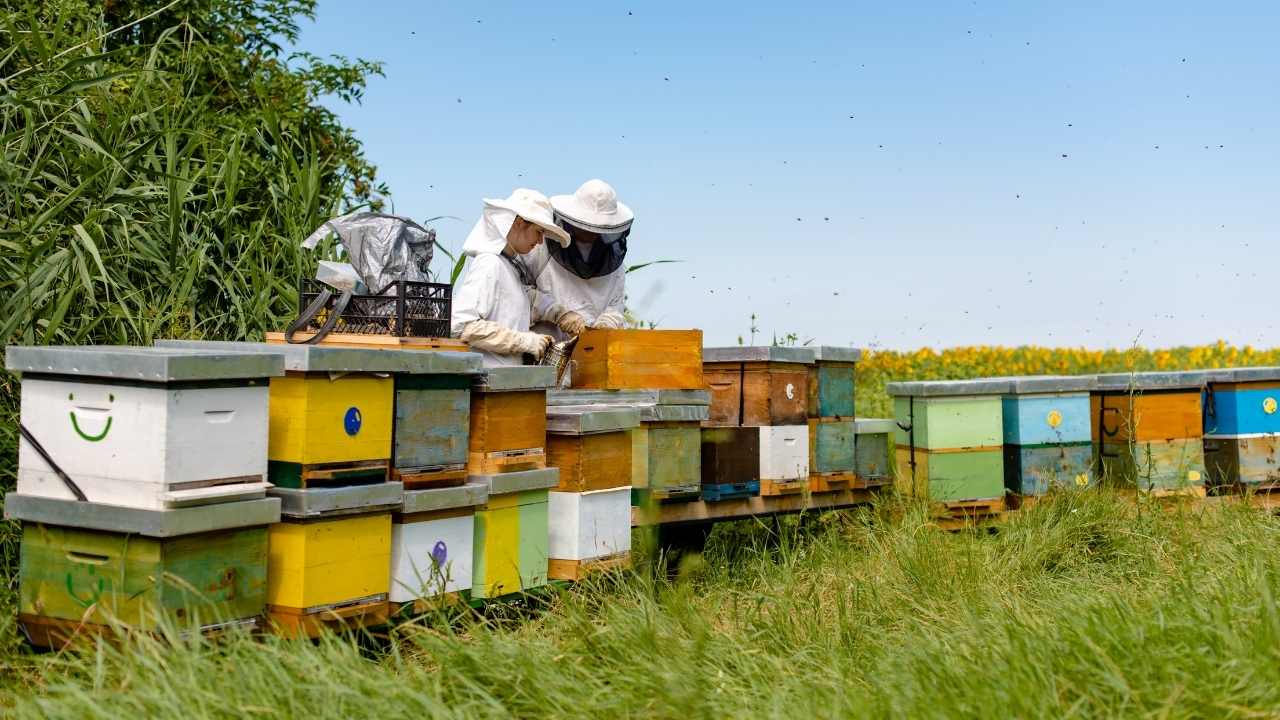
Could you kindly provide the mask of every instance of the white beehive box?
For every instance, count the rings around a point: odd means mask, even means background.
[[[549,555],[551,559],[580,561],[596,559],[629,552],[631,548],[631,487],[625,487],[579,493],[550,492],[548,509],[549,529]]]
[[[391,555],[391,586],[388,599],[394,603],[403,603],[471,589],[473,582],[475,507],[484,503],[488,497],[487,487],[479,482],[456,487],[406,491],[403,507],[393,517]]]
[[[809,429],[807,425],[771,426],[760,427],[760,480],[784,481],[808,478],[810,470],[809,443]]]
[[[52,347],[11,347],[6,350],[6,369],[21,373],[21,424],[91,502],[154,510],[263,496],[267,488],[268,378],[283,374],[283,360],[277,355],[112,346]],[[30,496],[75,499],[74,493],[25,437],[19,444],[18,492]]]

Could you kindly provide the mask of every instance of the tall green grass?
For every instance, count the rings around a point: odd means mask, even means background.
[[[922,508],[893,506],[787,523],[781,538],[750,522],[718,529],[705,556],[686,561],[676,581],[650,571],[584,584],[561,593],[547,610],[513,622],[500,614],[445,622],[429,619],[401,627],[386,640],[328,638],[318,643],[237,638],[172,646],[146,638],[84,652],[10,658],[1,701],[18,717],[226,716],[625,717],[994,717],[1263,717],[1280,713],[1280,558],[1276,553],[1280,522],[1248,508],[1137,505],[1100,492],[1061,495],[1020,514],[997,533],[941,533],[925,525]]]

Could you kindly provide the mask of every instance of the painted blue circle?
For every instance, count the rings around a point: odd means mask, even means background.
[[[358,408],[354,407],[350,407],[346,412],[344,418],[344,428],[347,434],[354,437],[360,431],[362,423],[362,417]]]

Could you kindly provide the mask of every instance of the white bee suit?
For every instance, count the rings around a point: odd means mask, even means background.
[[[506,237],[517,215],[509,210],[487,207],[464,243],[462,253],[468,257],[463,275],[454,293],[451,322],[452,334],[470,342],[473,350],[481,353],[485,366],[521,365],[523,352],[535,352],[526,336],[530,336],[531,312],[528,292],[513,262],[520,262],[519,258],[504,258],[501,253],[507,246]]]
[[[624,326],[625,288],[625,267],[620,267],[608,275],[586,279],[580,277],[559,264],[550,254],[544,244],[539,244],[526,258],[526,263],[536,278],[537,292],[533,296],[532,319],[538,324],[536,330],[554,335],[559,341],[565,339],[567,335],[554,326],[560,317],[569,311],[581,316],[588,327],[601,327],[620,328]],[[581,252],[576,244],[570,244],[565,252]]]

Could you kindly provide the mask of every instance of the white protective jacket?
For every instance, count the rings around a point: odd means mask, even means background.
[[[549,253],[544,242],[538,245],[526,258],[526,263],[536,278],[537,291],[533,295],[532,318],[538,325],[535,330],[550,334],[558,340],[566,339],[565,334],[554,325],[565,312],[574,312],[581,316],[588,327],[620,328],[624,326],[625,288],[625,265],[602,277],[583,279],[559,264]],[[571,244],[565,252],[578,252],[578,248]]]
[[[515,212],[487,206],[464,243],[462,253],[468,257],[462,277],[454,291],[452,308],[451,329],[453,335],[469,342],[473,350],[481,352],[486,366],[521,365],[523,352],[540,352],[535,335],[529,331],[531,320],[530,292],[522,283],[518,271],[502,253],[507,246],[506,236],[515,220]]]

